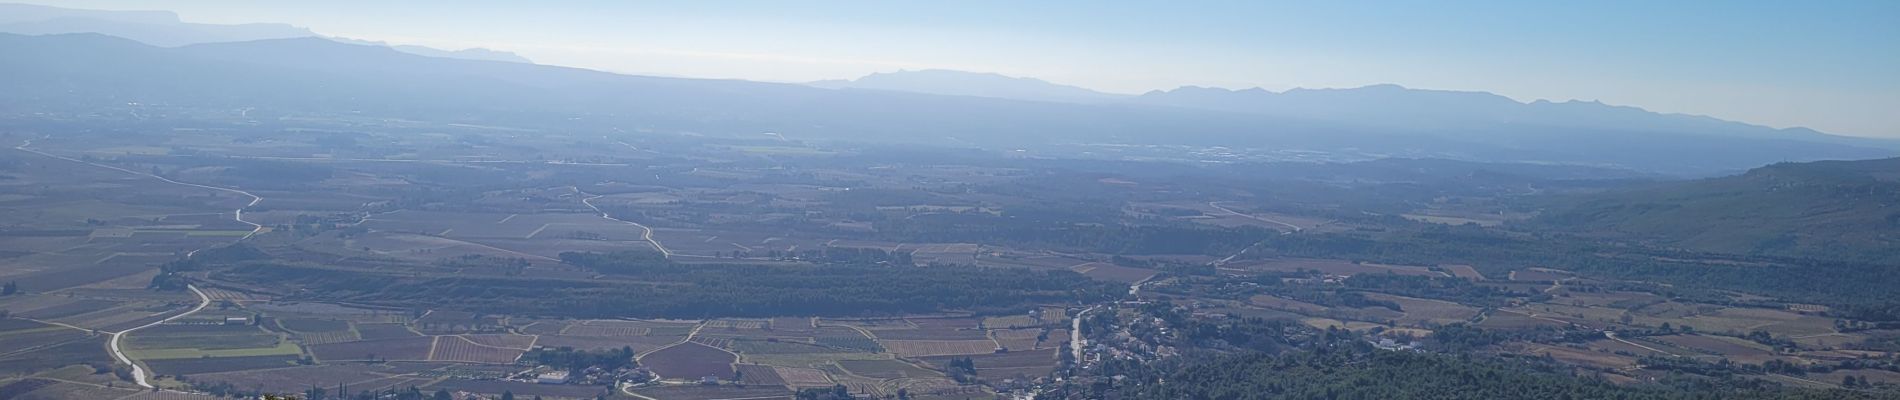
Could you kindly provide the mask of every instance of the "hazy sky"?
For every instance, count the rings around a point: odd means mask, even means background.
[[[642,74],[782,81],[852,78],[874,72],[931,68],[995,72],[1130,94],[1191,84],[1235,88],[1350,87],[1389,82],[1419,88],[1491,91],[1521,100],[1597,100],[1667,112],[1701,114],[1779,127],[1807,126],[1839,134],[1900,137],[1900,1],[1421,1],[1190,2],[1026,1],[533,1],[524,1],[33,0],[27,2],[81,8],[174,10],[193,23],[286,22],[331,35],[451,48],[486,47],[517,52],[538,62]]]

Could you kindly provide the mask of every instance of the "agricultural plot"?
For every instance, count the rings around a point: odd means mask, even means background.
[[[157,392],[145,391],[131,396],[118,398],[117,400],[220,400],[225,398],[220,397],[182,392],[164,391]]]
[[[1466,279],[1477,281],[1485,280],[1485,277],[1473,267],[1469,265],[1456,264],[1454,265],[1446,265],[1440,266],[1453,276]]]
[[[987,339],[985,332],[979,328],[980,319],[970,318],[957,318],[955,319],[912,319],[911,324],[917,327],[913,329],[887,329],[871,331],[878,339],[911,340],[968,340]]]
[[[1299,322],[1317,329],[1339,328],[1354,331],[1366,331],[1375,328],[1381,328],[1386,326],[1369,322],[1355,321],[1343,321],[1327,318],[1304,318]]]
[[[347,321],[335,320],[307,319],[287,319],[278,321],[278,325],[290,334],[292,338],[305,345],[336,343],[363,340]]]
[[[703,377],[714,376],[720,379],[732,379],[733,364],[738,358],[732,353],[716,348],[696,343],[685,342],[643,355],[639,359],[640,363],[648,367],[657,375],[666,379],[676,379],[697,380]]]
[[[257,388],[269,393],[297,393],[312,386],[321,387],[335,387],[339,384],[350,384],[353,388],[361,386],[356,383],[390,377],[392,369],[379,364],[352,363],[334,364],[335,365],[300,366],[188,375],[186,379],[193,382],[213,384],[218,383],[228,383],[236,387],[249,389]]]
[[[286,355],[300,355],[303,349],[276,333],[265,331],[255,326],[239,325],[193,325],[167,324],[136,332],[125,337],[125,350],[140,359],[149,360],[153,359],[239,357]]]
[[[1053,329],[1046,331],[1042,328],[1031,328],[1029,329],[1007,329],[991,330],[990,335],[997,344],[1006,349],[1013,351],[1033,349],[1040,347],[1052,347],[1059,342],[1066,342],[1069,338],[1067,329]]]
[[[1485,329],[1510,330],[1526,330],[1547,327],[1555,328],[1564,326],[1568,324],[1553,321],[1535,318],[1519,313],[1503,311],[1497,311],[1486,315],[1474,326]]]
[[[536,342],[536,346],[552,348],[568,347],[583,350],[617,350],[624,347],[633,349],[636,353],[649,352],[678,342],[684,337],[603,337],[560,335],[540,335]]]
[[[716,348],[726,348],[733,341],[732,337],[726,336],[719,336],[697,335],[689,339],[689,341]]]
[[[916,357],[942,355],[966,355],[994,353],[997,349],[996,343],[990,340],[889,340],[879,339],[879,343],[893,354],[904,357]]]
[[[764,329],[770,321],[764,320],[724,319],[708,320],[704,325],[705,329],[745,330],[757,330]]]
[[[1649,356],[1669,357],[1680,355],[1669,351],[1668,347],[1657,344],[1644,344],[1647,348],[1622,341],[1607,339],[1598,339],[1582,343],[1593,350],[1606,351],[1615,354],[1638,357]]]
[[[1558,281],[1574,277],[1574,275],[1566,271],[1542,268],[1526,268],[1528,269],[1515,270],[1510,273],[1509,280],[1513,281],[1534,282],[1551,282]]]
[[[310,353],[320,360],[327,361],[362,360],[428,360],[435,341],[434,337],[411,337],[405,338],[370,340],[316,345],[310,346]]]
[[[1120,266],[1106,263],[1094,262],[1070,267],[1071,270],[1097,280],[1132,284],[1144,281],[1160,273],[1156,270]]]
[[[409,312],[352,307],[325,303],[291,302],[268,302],[266,303],[248,304],[244,307],[281,319],[329,319],[349,321],[354,323],[365,324],[379,323],[388,324],[408,323],[413,319]]]
[[[1256,272],[1285,272],[1314,271],[1331,275],[1349,276],[1357,274],[1378,274],[1389,273],[1401,275],[1428,276],[1443,276],[1447,275],[1423,267],[1360,263],[1341,260],[1315,259],[1273,259],[1230,263],[1221,267],[1227,269]]]
[[[82,339],[88,336],[88,332],[64,327],[44,324],[37,322],[19,319],[5,319],[0,321],[0,354],[10,354]]]
[[[494,364],[512,364],[525,352],[525,348],[509,348],[490,346],[477,343],[463,336],[439,336],[435,338],[433,348],[429,355],[429,361],[481,363]]]
[[[1617,369],[1631,367],[1636,364],[1636,358],[1607,352],[1602,352],[1531,343],[1510,343],[1504,347],[1514,353],[1543,357],[1547,356],[1562,362],[1605,369]]]
[[[739,382],[748,385],[759,385],[784,386],[788,383],[779,375],[774,367],[764,365],[744,364],[738,364],[735,369]]]
[[[186,358],[143,360],[156,374],[177,375],[191,375],[211,373],[288,367],[295,366],[300,357],[296,355],[267,355],[259,356],[204,358]]]
[[[701,400],[746,399],[768,400],[791,399],[794,393],[782,387],[772,386],[746,386],[742,387],[729,385],[710,386],[706,385],[670,385],[635,389],[634,392],[649,398],[671,400]]]
[[[816,327],[814,318],[794,317],[771,318],[769,325],[770,329],[777,334],[807,334],[813,331]]]
[[[1316,315],[1325,312],[1328,308],[1320,305],[1268,295],[1256,295],[1248,298],[1248,303],[1254,305],[1273,309],[1286,311],[1303,314]]]
[[[505,334],[470,334],[461,336],[473,343],[486,346],[526,350],[532,348],[536,336]]]
[[[836,383],[823,371],[818,369],[780,366],[772,366],[774,370],[787,386],[794,388],[815,387],[828,387]]]
[[[1685,355],[1701,355],[1719,358],[1724,358],[1737,362],[1751,364],[1758,364],[1771,360],[1783,358],[1766,346],[1736,338],[1705,335],[1686,334],[1682,335],[1653,336],[1641,338],[1645,341],[1658,342],[1693,352]]]
[[[0,398],[26,400],[101,399],[113,399],[140,393],[136,390],[101,386],[38,378],[28,378],[0,385]]]
[[[990,329],[1002,329],[1025,328],[1036,327],[1057,324],[1025,315],[1013,315],[1009,316],[987,317],[982,319],[982,327]]]
[[[1462,322],[1466,322],[1479,314],[1479,310],[1471,307],[1446,301],[1415,298],[1377,293],[1365,293],[1366,298],[1393,302],[1399,305],[1404,315],[1396,319],[1400,322],[1413,325],[1441,325]]]
[[[838,360],[838,366],[853,375],[871,378],[884,379],[942,377],[940,373],[922,368],[903,361],[891,359],[892,360]]]
[[[512,393],[518,398],[532,398],[536,396],[554,399],[592,399],[596,396],[611,394],[611,388],[603,386],[567,385],[551,385],[528,382],[497,380],[448,379],[420,387],[425,394],[440,389],[447,389],[453,391],[464,391],[483,394],[485,398],[497,397],[504,393]]]
[[[554,335],[559,334],[568,327],[569,323],[566,321],[552,320],[550,321],[534,321],[517,327],[518,331],[524,334],[535,335]]]
[[[1681,318],[1677,325],[1689,325],[1702,332],[1731,332],[1739,335],[1758,330],[1766,331],[1777,336],[1797,336],[1822,334],[1835,332],[1830,318],[1771,309],[1745,308],[1731,308],[1722,309],[1713,313]]]
[[[871,352],[883,352],[885,348],[876,341],[855,329],[838,327],[826,327],[817,329],[814,343],[829,347],[854,351]]]
[[[958,243],[956,244],[933,244],[919,245],[912,251],[911,255],[914,262],[919,265],[978,265],[976,256],[981,246],[976,244]]]
[[[10,353],[0,356],[0,375],[9,376],[27,375],[34,372],[55,369],[63,366],[90,363],[111,363],[109,355],[103,351],[107,335],[91,336],[77,335],[75,340],[47,344],[22,351]]]
[[[780,340],[762,340],[746,338],[731,341],[726,347],[736,352],[747,355],[764,354],[804,354],[837,352],[836,349],[809,343]]]
[[[1042,349],[1029,351],[1012,351],[1005,353],[962,356],[948,356],[924,357],[919,359],[939,369],[945,369],[952,358],[968,358],[975,367],[978,376],[992,379],[1015,378],[1032,378],[1046,376],[1058,365],[1057,354],[1062,349]]]
[[[356,324],[354,328],[362,340],[374,340],[408,338],[423,336],[421,334],[414,331],[402,324],[384,323],[365,323],[363,324]]]

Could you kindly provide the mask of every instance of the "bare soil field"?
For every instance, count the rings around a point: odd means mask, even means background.
[[[320,360],[327,361],[360,360],[428,360],[435,341],[435,337],[411,337],[409,338],[385,339],[315,345],[309,347],[310,353]]]
[[[1094,279],[1131,284],[1147,280],[1160,272],[1149,269],[1127,267],[1098,262],[1073,266],[1069,269]]]
[[[1678,347],[1694,351],[1699,354],[1726,358],[1736,362],[1752,364],[1758,364],[1770,360],[1782,358],[1766,346],[1740,339],[1735,338],[1704,335],[1670,335],[1646,337],[1642,339],[1661,342]]]
[[[470,334],[461,336],[474,343],[487,346],[525,350],[530,349],[536,339],[535,336],[506,334]]]
[[[1453,264],[1455,265],[1446,265],[1440,266],[1453,276],[1473,280],[1483,280],[1486,278],[1474,268],[1469,265]]]
[[[889,340],[881,339],[877,341],[892,353],[904,357],[917,357],[939,355],[959,355],[990,354],[996,350],[996,343],[990,340]]]
[[[142,361],[150,366],[154,373],[169,375],[191,375],[211,373],[287,367],[294,366],[299,357],[295,355],[272,355],[266,356],[203,358],[187,358],[146,360]]]
[[[1568,272],[1542,268],[1529,268],[1512,271],[1508,279],[1514,281],[1539,282],[1550,282],[1557,281],[1573,277],[1574,275]]]
[[[512,364],[524,353],[526,349],[505,348],[482,345],[474,342],[463,336],[437,336],[429,360],[434,361],[461,362],[495,364]]]
[[[623,347],[629,347],[637,353],[652,351],[679,341],[680,337],[607,337],[556,335],[541,335],[536,343],[537,346],[558,348],[563,347],[571,347],[577,349],[600,351],[601,350],[617,350]]]
[[[1637,358],[1609,353],[1540,344],[1515,342],[1503,346],[1514,353],[1538,356],[1548,356],[1560,361],[1568,363],[1607,369],[1614,369],[1634,366]]]
[[[355,329],[363,340],[374,340],[407,338],[418,337],[422,335],[413,331],[402,324],[356,324]]]
[[[688,342],[672,346],[640,356],[639,362],[650,368],[655,374],[667,379],[679,379],[696,380],[706,376],[716,376],[722,379],[731,379],[736,358],[733,354],[726,351],[696,343]]]
[[[1000,378],[1010,378],[1019,376],[1034,377],[1045,376],[1057,366],[1058,362],[1056,352],[1061,349],[1044,349],[1024,351],[1013,350],[1006,353],[963,356],[948,356],[924,357],[920,359],[939,369],[944,369],[951,358],[969,358],[975,366],[979,376],[993,379]]]
[[[771,366],[750,364],[738,364],[735,369],[741,383],[748,385],[756,385],[785,386],[787,383],[777,372],[775,368]]]
[[[1516,330],[1533,329],[1540,327],[1560,327],[1566,325],[1562,323],[1530,317],[1519,313],[1497,311],[1486,316],[1474,326],[1485,329]]]
[[[1754,308],[1726,308],[1714,313],[1683,318],[1677,325],[1690,325],[1703,332],[1733,332],[1743,334],[1756,330],[1762,330],[1778,336],[1798,336],[1831,333],[1835,332],[1831,319],[1819,316],[1802,314],[1779,310]]]
[[[1322,313],[1326,311],[1328,307],[1269,295],[1257,295],[1249,298],[1248,303],[1258,306],[1310,315]]]
[[[668,400],[710,400],[733,399],[763,400],[792,399],[793,393],[783,387],[771,386],[753,386],[739,387],[727,385],[716,386],[694,385],[677,385],[673,386],[661,386],[636,389],[635,392],[650,398]]]
[[[1407,323],[1417,325],[1425,325],[1434,324],[1441,325],[1461,322],[1465,322],[1478,315],[1479,310],[1471,307],[1446,301],[1415,298],[1377,293],[1366,293],[1367,298],[1389,301],[1399,304],[1405,315],[1397,319],[1402,323]]]
[[[780,366],[772,366],[778,376],[785,381],[787,386],[794,388],[813,387],[828,387],[835,383],[824,371],[818,369]]]
[[[842,360],[837,363],[841,368],[854,375],[872,378],[885,379],[935,377],[941,377],[943,374],[921,368],[906,362],[895,360]]]
[[[311,366],[298,366],[190,375],[186,378],[192,382],[213,383],[230,383],[235,387],[248,388],[259,388],[270,393],[298,393],[313,386],[322,387],[334,387],[338,384],[350,384],[355,387],[354,383],[388,377],[391,369],[377,364],[349,363],[329,365]]]
[[[518,398],[531,398],[535,396],[556,399],[590,399],[603,394],[612,393],[608,386],[550,385],[527,382],[492,380],[448,379],[422,387],[425,394],[440,389],[458,390],[497,396],[506,392],[511,392]]]

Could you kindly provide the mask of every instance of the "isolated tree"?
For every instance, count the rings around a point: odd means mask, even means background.
[[[7,281],[4,285],[0,285],[0,296],[8,296],[13,295],[18,293],[18,284],[14,281]]]
[[[501,400],[515,400],[512,391],[505,390],[501,397]]]
[[[452,395],[445,389],[437,389],[439,390],[432,395],[432,400],[454,400]]]

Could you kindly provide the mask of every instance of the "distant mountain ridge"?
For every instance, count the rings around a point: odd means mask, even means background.
[[[1794,140],[1900,150],[1900,141],[1832,135],[1806,128],[1779,129],[1703,116],[1659,113],[1636,107],[1611,105],[1595,101],[1520,101],[1488,92],[1412,89],[1389,83],[1355,88],[1294,89],[1278,92],[1257,88],[1235,90],[1221,88],[1189,86],[1134,95],[1111,94],[1074,86],[1054,84],[1039,79],[949,70],[922,70],[872,74],[853,80],[830,80],[807,83],[812,86],[835,89],[862,89],[1084,104],[1128,104],[1188,108],[1263,115],[1281,118],[1342,123],[1429,132],[1455,138],[1507,145],[1542,139],[1538,132],[1558,128],[1616,132],[1621,135],[1657,132],[1773,140]]]
[[[287,24],[260,23],[233,25],[186,23],[177,14],[167,11],[115,11],[71,9],[36,5],[0,3],[0,32],[33,35],[59,34],[88,32],[128,38],[157,46],[172,47],[201,43],[241,41],[317,36],[314,32]]]
[[[1055,84],[1035,78],[1013,77],[997,74],[934,69],[912,71],[904,70],[888,73],[875,73],[852,80],[827,80],[807,83],[812,86],[831,89],[860,89],[900,91],[931,94],[1001,98],[1021,100],[1082,103],[1100,103],[1124,99],[1130,96],[1102,92],[1075,86]]]
[[[1663,129],[1636,131],[1575,127],[1450,131],[1184,107],[1118,102],[1091,104],[923,94],[881,90],[831,90],[796,84],[635,76],[556,66],[426,57],[377,46],[347,44],[314,37],[203,44],[166,48],[99,34],[29,36],[0,34],[0,112],[23,119],[118,112],[133,107],[333,113],[560,130],[623,128],[631,130],[754,137],[760,132],[778,132],[797,140],[837,140],[1055,151],[1105,144],[1131,149],[1232,149],[1217,152],[1291,151],[1337,159],[1417,158],[1607,166],[1674,175],[1704,175],[1784,161],[1894,157],[1893,149],[1798,139],[1766,139]]]
[[[1805,128],[1778,129],[1702,116],[1656,113],[1636,107],[1610,105],[1599,102],[1572,101],[1556,102],[1541,100],[1525,103],[1487,92],[1411,89],[1389,83],[1348,89],[1293,89],[1278,93],[1257,88],[1242,90],[1200,87],[1184,87],[1166,91],[1151,91],[1131,100],[1142,104],[1209,109],[1318,120],[1348,120],[1380,126],[1419,128],[1444,131],[1481,132],[1507,130],[1528,130],[1544,127],[1588,128],[1628,132],[1668,132],[1765,139],[1793,139],[1845,144],[1900,148],[1900,142],[1832,135]]]
[[[1900,264],[1900,158],[1774,164],[1729,177],[1661,183],[1640,188],[1558,199],[1527,225],[1535,228],[1580,234],[1638,238],[1657,244],[1718,252],[1831,259]]]
[[[286,24],[268,23],[236,24],[204,24],[183,22],[177,14],[169,11],[117,11],[73,9],[35,5],[0,3],[0,32],[28,35],[83,33],[96,33],[125,38],[161,47],[177,47],[197,44],[313,37],[322,36],[307,29]],[[386,46],[408,53],[434,57],[529,63],[533,61],[509,52],[477,48],[451,51],[419,46],[397,45],[340,38],[330,38],[339,41]]]

